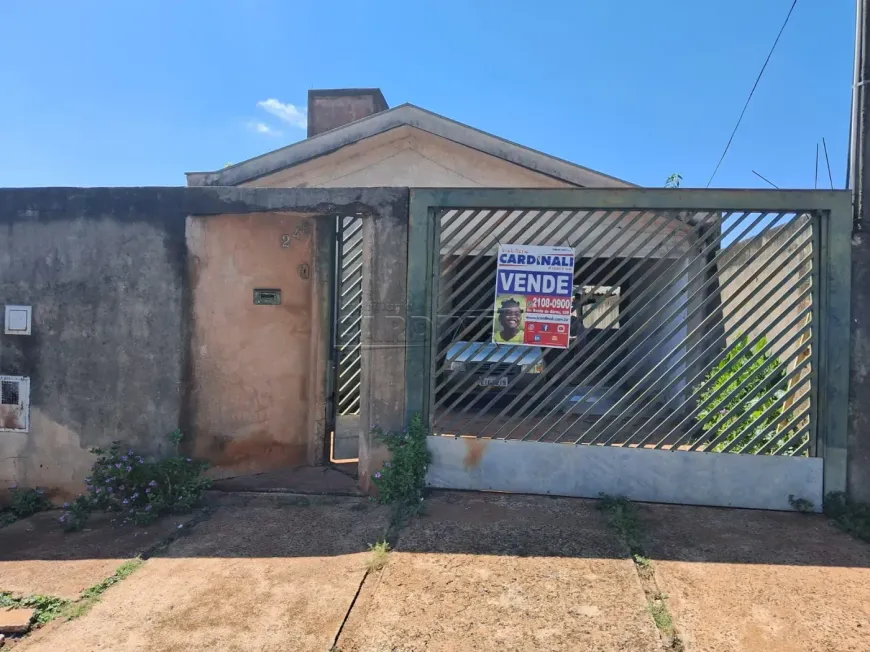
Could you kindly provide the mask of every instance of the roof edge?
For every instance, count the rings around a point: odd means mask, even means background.
[[[638,187],[631,183],[502,138],[408,103],[374,114],[332,130],[214,172],[186,172],[188,186],[222,185],[227,186],[238,185],[332,152],[345,146],[403,125],[411,126],[531,170],[583,187]]]

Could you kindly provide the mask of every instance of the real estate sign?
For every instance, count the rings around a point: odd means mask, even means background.
[[[496,276],[495,306],[492,339],[495,343],[558,348],[568,348],[573,294],[574,252],[572,247],[558,247],[515,245],[499,245]]]

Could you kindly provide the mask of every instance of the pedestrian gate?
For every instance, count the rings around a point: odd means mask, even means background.
[[[331,461],[354,461],[358,454],[361,372],[361,332],[363,283],[362,218],[358,216],[338,216],[336,220],[336,280],[334,290],[334,316],[335,321],[333,333],[334,387],[334,425],[330,457]]]
[[[604,492],[655,501],[788,509],[790,496],[808,499],[820,508],[823,491],[842,488],[845,482],[845,406],[848,376],[849,244],[850,208],[845,193],[657,190],[582,190],[530,191],[412,191],[409,290],[410,305],[429,317],[425,332],[409,332],[409,410],[423,410],[431,425],[433,461],[428,478],[432,486],[588,496]],[[496,251],[499,244],[570,246],[575,250],[571,335],[567,350],[493,343]],[[427,370],[416,383],[415,365]]]

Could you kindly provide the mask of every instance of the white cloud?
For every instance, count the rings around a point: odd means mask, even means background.
[[[288,123],[294,127],[302,129],[307,128],[307,111],[304,107],[299,108],[292,104],[285,104],[274,98],[271,98],[264,101],[257,102],[258,107]]]
[[[282,136],[282,131],[274,129],[267,124],[262,122],[249,122],[249,127],[258,133],[265,135],[272,136]]]

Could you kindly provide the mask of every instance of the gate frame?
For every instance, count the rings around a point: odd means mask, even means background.
[[[454,209],[623,209],[627,210],[736,211],[817,211],[821,214],[818,237],[819,283],[815,313],[822,316],[818,325],[819,343],[817,394],[816,457],[823,458],[823,494],[847,489],[847,433],[850,362],[851,262],[852,202],[850,191],[679,189],[638,188],[593,189],[589,188],[539,189],[412,189],[410,195],[407,284],[406,420],[419,412],[426,423],[431,423],[431,405],[434,377],[435,322],[437,315],[439,230],[436,211]]]

